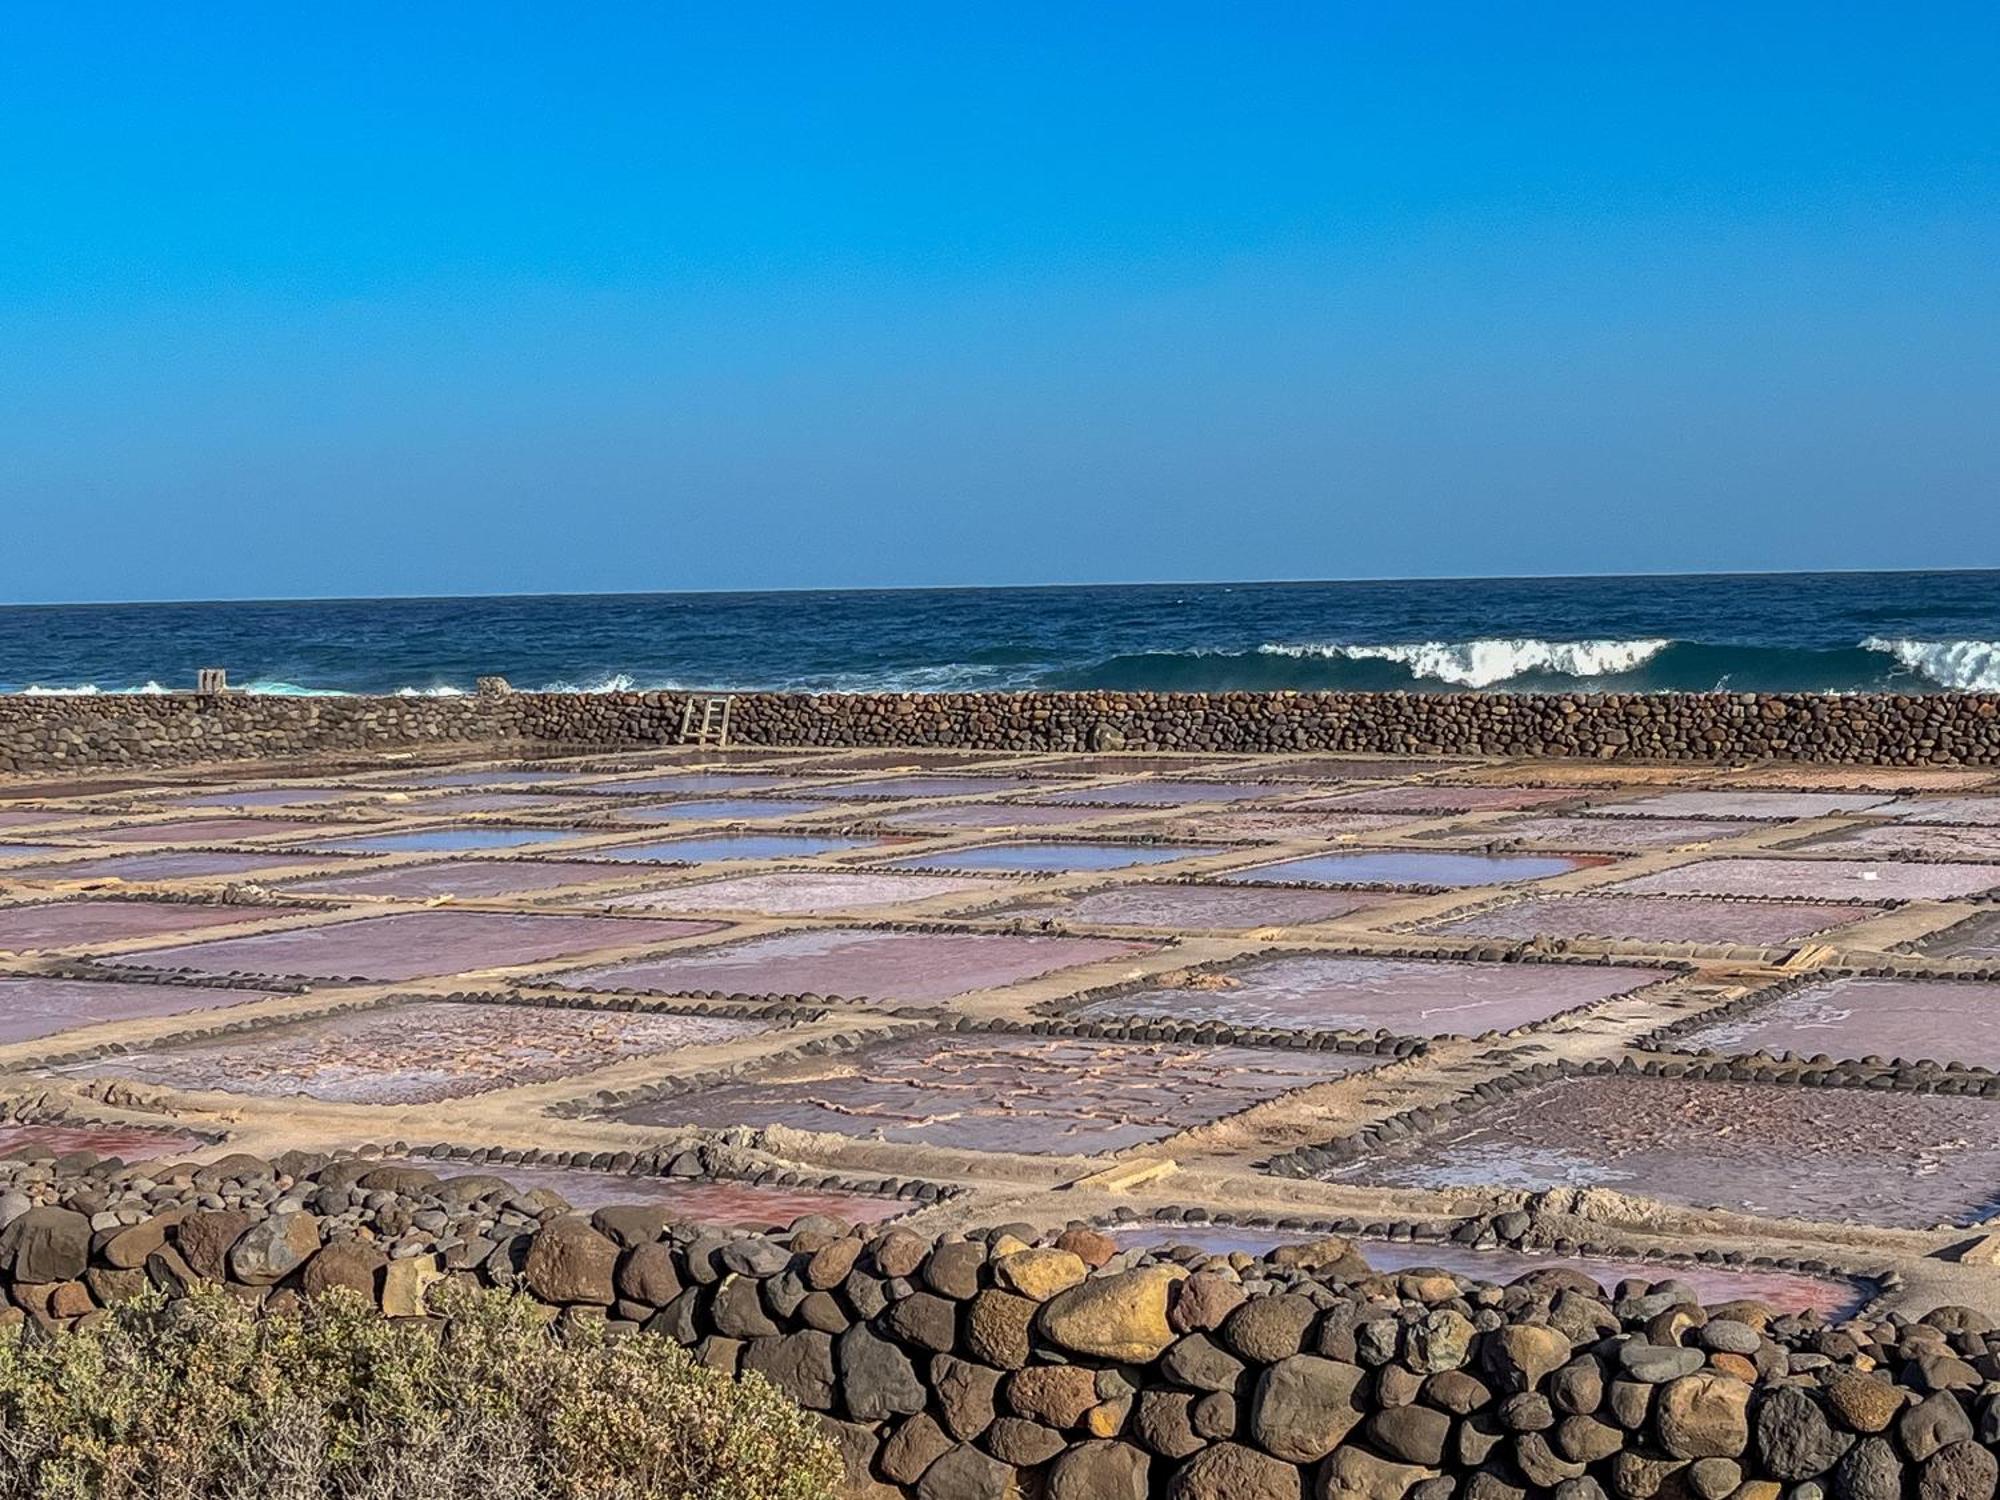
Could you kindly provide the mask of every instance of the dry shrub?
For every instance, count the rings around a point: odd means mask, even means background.
[[[587,1325],[555,1335],[546,1310],[526,1298],[445,1288],[437,1293],[438,1320],[389,1321],[356,1295],[332,1292],[296,1312],[258,1314],[216,1287],[168,1304],[152,1297],[125,1304],[91,1328],[0,1341],[0,1500],[573,1500],[827,1500],[838,1490],[840,1463],[810,1416],[756,1376],[738,1382],[700,1367],[678,1344],[652,1335],[609,1337]]]

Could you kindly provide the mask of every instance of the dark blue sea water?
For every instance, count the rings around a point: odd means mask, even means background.
[[[2000,572],[1821,574],[474,598],[0,607],[0,692],[189,689],[199,666],[222,665],[235,685],[281,693],[445,693],[470,690],[477,674],[500,673],[522,689],[786,688],[839,691],[1065,688],[1251,689],[2000,690]]]

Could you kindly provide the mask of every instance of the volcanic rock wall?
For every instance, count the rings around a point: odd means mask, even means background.
[[[718,1369],[759,1372],[822,1418],[847,1460],[854,1496],[997,1500],[1025,1492],[1059,1500],[1520,1500],[1547,1492],[1573,1500],[1992,1500],[2000,1473],[2000,1330],[1967,1308],[1830,1325],[1744,1301],[1703,1307],[1682,1287],[1629,1283],[1611,1297],[1581,1274],[1551,1267],[1502,1288],[1428,1270],[1376,1275],[1344,1240],[1289,1245],[1258,1261],[1246,1256],[1171,1258],[1080,1225],[1038,1242],[1026,1227],[945,1239],[812,1217],[776,1234],[726,1233],[674,1223],[660,1204],[611,1207],[584,1218],[545,1194],[518,1194],[490,1169],[308,1156],[128,1166],[80,1155],[0,1164],[0,1321],[62,1330],[147,1287],[175,1295],[206,1279],[270,1306],[339,1286],[367,1296],[390,1316],[423,1316],[428,1288],[443,1277],[523,1291],[575,1319],[667,1335]]]
[[[1791,760],[1823,763],[2000,765],[2000,695],[1507,694],[1281,693],[752,694],[733,700],[731,739],[750,745],[943,747],[1003,751],[1137,749],[1288,753],[1320,750],[1369,753],[1496,754],[1660,760]],[[473,745],[597,748],[672,743],[688,699],[678,694],[489,694],[452,698],[149,695],[74,697],[0,697],[0,773],[98,769],[379,750],[414,751]]]

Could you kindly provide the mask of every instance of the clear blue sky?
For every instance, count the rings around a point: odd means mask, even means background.
[[[1986,4],[1217,4],[488,4],[17,6],[0,47],[0,600],[1952,565],[2000,566],[2000,10]]]

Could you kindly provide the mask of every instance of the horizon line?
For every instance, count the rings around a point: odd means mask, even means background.
[[[190,598],[46,600],[0,602],[0,610],[230,605],[438,602],[496,599],[537,600],[630,598],[974,592],[1038,592],[1060,590],[1190,588],[1306,587],[1349,584],[1546,582],[1571,580],[1777,578],[1998,574],[2000,567],[1908,568],[1725,569],[1471,575],[1415,575],[1324,578],[1225,579],[1219,580],[1172,579],[1116,582],[827,586],[708,589],[510,590],[464,593],[397,593],[373,595],[293,595]]]

